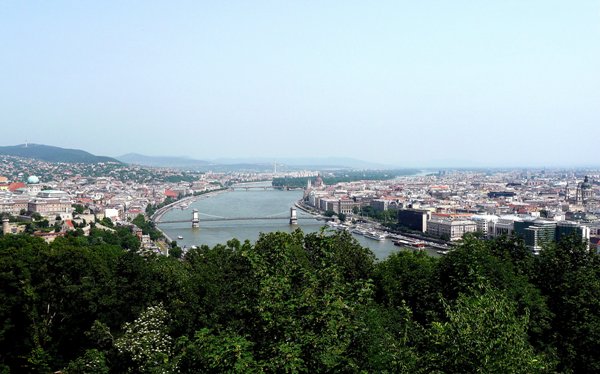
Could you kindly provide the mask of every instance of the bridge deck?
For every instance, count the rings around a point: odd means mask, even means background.
[[[204,218],[199,220],[199,222],[209,222],[228,221],[232,221],[255,220],[288,220],[291,218],[288,216],[286,217],[235,217],[213,218]],[[187,219],[188,220],[178,220],[160,221],[156,222],[157,224],[178,223],[191,223],[191,220]],[[314,220],[318,217],[298,217],[295,219],[302,220]]]
[[[284,186],[229,186],[231,187],[227,187],[231,190],[298,190],[303,189],[302,187]]]

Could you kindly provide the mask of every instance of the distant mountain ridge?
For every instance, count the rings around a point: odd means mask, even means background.
[[[77,149],[71,149],[39,144],[20,144],[22,145],[10,146],[0,146],[0,155],[6,155],[27,158],[31,158],[49,162],[80,163],[85,163],[89,164],[107,162],[121,163],[121,162],[113,158],[105,156],[97,156],[85,151]]]
[[[124,163],[155,167],[175,167],[179,168],[214,169],[250,169],[273,170],[275,162],[278,166],[284,166],[294,168],[300,168],[304,167],[309,168],[344,168],[367,169],[382,169],[393,168],[388,165],[384,165],[350,158],[335,157],[323,158],[276,158],[272,159],[266,158],[221,158],[209,161],[194,159],[189,157],[167,156],[150,156],[134,153],[129,153],[115,158]]]
[[[311,167],[351,168],[358,169],[389,169],[394,168],[393,166],[346,157],[280,157],[275,159],[261,158],[221,158],[214,160],[215,163],[224,164],[250,163],[259,164],[268,164],[273,165],[274,162],[283,165],[300,167],[304,166]]]
[[[124,155],[115,157],[120,161],[124,163],[144,166],[163,167],[204,167],[210,165],[211,163],[206,161],[193,159],[188,157],[168,156],[150,156],[134,153],[129,153]]]

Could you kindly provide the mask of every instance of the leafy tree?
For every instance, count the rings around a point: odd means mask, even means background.
[[[224,244],[190,249],[182,259],[155,255],[144,257],[136,253],[139,242],[126,227],[116,227],[114,232],[92,229],[88,237],[73,231],[49,244],[27,235],[8,235],[0,238],[0,371],[50,372],[62,368],[68,372],[139,372],[143,371],[232,372],[537,372],[555,369],[561,372],[599,372],[597,353],[600,343],[600,259],[575,237],[545,249],[539,256],[533,256],[520,241],[508,238],[485,241],[469,236],[444,258],[432,258],[421,252],[401,252],[377,263],[372,252],[360,246],[350,234],[322,231],[305,235],[301,232],[262,234],[254,244],[233,239]]]
[[[544,335],[549,332],[552,314],[548,307],[546,299],[526,274],[520,274],[519,268],[514,265],[514,261],[511,257],[507,258],[503,255],[498,257],[493,254],[503,252],[499,249],[492,250],[489,248],[496,248],[496,241],[485,242],[470,236],[466,236],[462,245],[442,258],[438,267],[440,287],[443,296],[449,300],[455,300],[461,292],[468,294],[483,287],[495,287],[506,293],[512,301],[516,302],[519,315],[529,314],[529,330],[533,344],[538,348],[545,346]]]
[[[443,311],[439,295],[440,287],[437,270],[439,260],[421,251],[400,251],[391,255],[385,260],[376,265],[374,278],[377,285],[377,300],[384,305],[395,308],[399,308],[406,304],[410,307],[415,318],[419,323],[426,324],[439,319]]]
[[[423,339],[423,330],[412,320],[410,308],[405,305],[398,307],[384,307],[375,303],[370,303],[360,308],[356,321],[357,334],[355,340],[354,347],[349,353],[360,365],[361,370],[365,372],[390,373],[413,373],[418,372],[420,363],[420,355],[415,344]]]
[[[110,227],[110,228],[114,227],[114,225],[111,219],[107,217],[104,217],[100,222],[103,226]]]
[[[546,335],[546,341],[556,348],[560,361],[559,370],[566,372],[600,372],[600,359],[597,354],[600,349],[600,284],[600,258],[595,252],[589,251],[580,238],[574,236],[566,238],[557,244],[547,246],[536,259],[535,282],[541,290],[548,298],[548,304],[554,315],[551,332]]]
[[[447,322],[436,322],[432,325],[430,342],[432,349],[424,359],[424,366],[428,372],[463,373],[531,373],[552,371],[552,366],[544,357],[536,354],[527,337],[527,316],[517,317],[515,305],[501,292],[491,289],[484,289],[483,292],[470,295],[460,295],[453,306],[446,305]]]
[[[167,320],[168,316],[167,312],[161,304],[158,305],[149,307],[133,322],[124,324],[124,334],[115,341],[115,346],[120,354],[125,356],[137,367],[139,367],[139,372],[154,372],[163,371],[170,372],[175,368],[171,359],[173,354],[173,340],[168,334]]]
[[[0,238],[0,300],[3,300],[0,304],[0,362],[5,364],[12,368],[23,367],[41,367],[42,372],[48,365],[48,355],[41,347],[42,341],[46,336],[36,323],[38,318],[35,302],[35,289],[32,284],[32,278],[36,264],[37,254],[45,249],[47,245],[43,240],[25,235],[7,235]]]
[[[225,245],[217,245],[212,248],[204,246],[189,250],[185,256],[185,262],[190,268],[190,289],[196,299],[192,306],[195,310],[194,317],[196,326],[209,326],[217,330],[227,327],[240,331],[248,330],[254,323],[255,316],[254,311],[258,284],[258,280],[252,269],[247,253],[252,249],[248,241],[242,245],[239,241],[234,239],[230,241]],[[192,329],[192,334],[198,329]]]
[[[107,365],[105,355],[101,352],[95,349],[91,349],[86,351],[84,355],[70,362],[63,372],[67,374],[109,374],[109,368]]]
[[[178,368],[181,372],[192,373],[213,373],[217,372],[238,373],[244,373],[261,372],[260,367],[253,356],[252,343],[245,338],[231,332],[226,332],[216,335],[212,334],[209,329],[204,328],[195,333],[194,340],[190,341],[187,337],[180,338],[178,342],[179,349],[183,352],[178,358]]]
[[[176,246],[169,249],[169,256],[174,258],[179,259],[181,258],[183,254],[183,250],[180,247]]]
[[[257,320],[254,334],[260,359],[268,359],[267,371],[356,371],[360,365],[353,354],[359,328],[356,323],[360,310],[359,306],[372,301],[373,289],[371,282],[363,277],[368,269],[356,263],[352,257],[343,263],[341,253],[334,253],[342,235],[327,236],[322,232],[305,236],[298,230],[292,234],[278,233],[262,235],[251,252],[247,254],[260,283],[256,303]]]

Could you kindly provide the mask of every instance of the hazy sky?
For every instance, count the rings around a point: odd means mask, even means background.
[[[505,0],[375,1],[141,1],[0,1],[0,146],[30,142],[84,149],[96,154],[114,156],[130,152],[154,155],[186,155],[197,158],[242,157],[343,156],[407,166],[454,164],[547,166],[600,163],[600,1]]]

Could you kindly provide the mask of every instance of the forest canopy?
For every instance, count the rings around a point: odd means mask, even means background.
[[[88,237],[73,235],[56,239],[52,244],[24,235],[0,236],[0,372],[46,373],[61,370],[66,373],[251,372],[315,372],[464,373],[484,372],[523,373],[550,372],[600,372],[600,257],[572,237],[546,249],[538,256],[532,255],[518,239],[504,238],[486,241],[468,236],[457,249],[442,258],[433,258],[422,252],[400,251],[379,262],[348,233],[323,232],[306,234],[298,230],[290,234],[281,232],[262,234],[256,243],[232,241],[211,248],[204,246],[189,250],[182,259],[163,256],[140,256],[127,234],[96,231]]]

